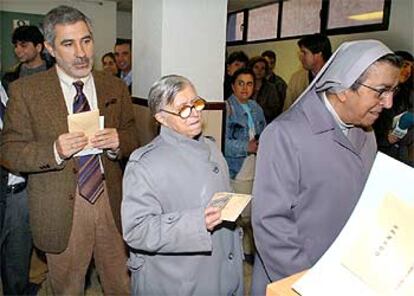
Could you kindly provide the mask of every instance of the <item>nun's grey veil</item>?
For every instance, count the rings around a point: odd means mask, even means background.
[[[382,43],[376,40],[359,40],[359,41],[344,42],[333,54],[311,83],[299,97],[295,103],[299,101],[304,95],[314,88],[318,92],[329,90],[338,91],[349,89],[352,85],[368,67],[380,58],[388,54],[392,53],[392,51]]]

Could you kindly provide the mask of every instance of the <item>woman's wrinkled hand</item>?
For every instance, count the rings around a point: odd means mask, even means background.
[[[222,223],[221,216],[221,210],[222,209],[215,207],[210,206],[206,208],[204,213],[205,217],[205,221],[206,227],[209,231],[213,231],[214,228],[221,223]]]

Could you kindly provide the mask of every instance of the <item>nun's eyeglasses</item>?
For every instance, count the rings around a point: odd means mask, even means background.
[[[365,83],[356,82],[356,84],[363,86],[378,93],[378,97],[382,99],[388,96],[393,96],[399,89],[399,87],[391,88],[387,88],[377,89],[371,86],[364,84]]]
[[[180,108],[177,113],[168,110],[162,109],[160,109],[160,110],[169,114],[181,117],[182,119],[186,119],[191,116],[192,110],[193,108],[197,111],[201,111],[205,108],[206,102],[205,100],[200,97],[196,97],[192,102],[192,105],[185,105]]]

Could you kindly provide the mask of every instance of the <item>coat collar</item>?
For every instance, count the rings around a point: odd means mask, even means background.
[[[301,99],[301,103],[303,111],[310,125],[311,129],[314,134],[320,134],[328,132],[332,132],[332,139],[340,145],[348,149],[358,155],[360,154],[367,138],[365,131],[358,127],[354,127],[349,129],[348,137],[343,133],[333,117],[329,112],[323,102],[313,88],[306,96]]]

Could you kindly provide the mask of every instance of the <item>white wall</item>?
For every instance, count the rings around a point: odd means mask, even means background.
[[[348,40],[363,39],[377,39],[382,41],[393,50],[405,50],[414,53],[414,7],[413,0],[397,0],[391,2],[391,12],[389,30],[383,31],[354,34],[329,36],[334,50],[341,43]],[[297,43],[297,39],[291,40],[261,43],[228,47],[228,53],[238,50],[243,50],[251,57],[261,54],[264,50],[271,49],[277,52],[278,58],[276,72],[287,81],[288,81],[292,73],[301,67],[297,54],[298,50]]]
[[[116,2],[101,0],[102,1],[88,0],[74,0],[70,1],[60,0],[1,0],[0,10],[6,11],[22,13],[41,14],[45,14],[53,8],[62,5],[66,5],[75,7],[80,10],[92,20],[95,45],[95,65],[99,70],[101,67],[100,57],[105,53],[112,50],[116,39]]]
[[[117,14],[117,19],[116,23],[117,27],[116,31],[117,33],[116,38],[132,39],[132,12],[118,11]]]
[[[226,13],[227,2],[222,0],[166,0],[160,1],[136,0],[133,7],[133,70],[134,76],[133,95],[146,98],[151,85],[163,75],[175,73],[188,77],[194,84],[201,95],[212,101],[222,101],[222,95],[224,59]]]

